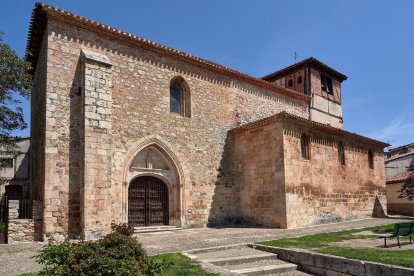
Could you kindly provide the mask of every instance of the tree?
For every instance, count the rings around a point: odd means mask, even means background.
[[[409,176],[404,182],[400,191],[397,191],[400,193],[399,198],[406,198],[410,201],[413,201],[414,197],[414,172],[412,172]]]
[[[31,67],[30,63],[19,57],[14,50],[12,50],[10,46],[3,42],[3,33],[0,32],[0,156],[14,156],[18,153],[15,142],[17,140],[11,135],[14,130],[20,130],[24,129],[28,126],[24,121],[23,110],[19,96],[28,99],[30,95],[30,90],[32,81],[31,75],[28,73]],[[4,161],[0,160],[0,167],[4,166]]]

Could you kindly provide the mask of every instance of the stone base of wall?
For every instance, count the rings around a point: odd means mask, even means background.
[[[414,275],[414,269],[366,261],[362,261],[335,256],[316,253],[303,250],[288,249],[254,244],[248,245],[259,250],[277,254],[279,259],[298,264],[302,270],[318,275],[334,275],[343,276],[347,275],[364,276],[375,276],[379,275],[383,276],[400,275]]]
[[[34,241],[34,237],[35,233],[34,228],[34,224],[33,219],[17,219],[15,220],[9,221],[8,228],[8,244],[14,244],[24,242],[30,242]]]
[[[414,216],[414,201],[411,203],[388,203],[387,207],[388,213],[388,214],[393,215],[397,215]]]
[[[19,200],[9,200],[8,226],[8,235],[7,233],[8,244],[13,244],[25,242],[42,241],[43,237],[42,232],[42,201],[33,201],[33,219],[19,219]]]

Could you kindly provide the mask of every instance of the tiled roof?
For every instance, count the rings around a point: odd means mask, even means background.
[[[35,71],[39,53],[47,21],[50,18],[63,22],[70,25],[96,33],[130,46],[143,48],[150,51],[195,65],[220,74],[236,79],[244,81],[259,87],[264,88],[291,97],[307,101],[310,101],[310,96],[285,88],[273,84],[259,78],[256,78],[224,66],[186,53],[157,43],[120,30],[111,27],[103,24],[54,7],[43,3],[36,3],[35,8],[33,9],[26,51],[26,59],[32,63],[32,75]]]
[[[339,72],[327,65],[317,59],[313,57],[311,57],[306,59],[292,65],[279,70],[266,76],[262,77],[263,80],[269,81],[276,78],[290,73],[290,72],[300,68],[307,65],[318,67],[323,69],[339,79],[341,81],[345,80],[349,77]]]
[[[239,126],[228,131],[233,134],[239,133],[244,131],[271,124],[273,122],[282,120],[287,121],[294,123],[303,125],[312,129],[321,131],[322,132],[346,138],[350,138],[354,140],[359,142],[377,147],[382,149],[390,145],[389,144],[376,140],[337,128],[331,126],[327,124],[324,124],[290,114],[286,112],[282,112],[275,115],[270,116],[263,119],[248,123],[244,125]]]
[[[397,183],[401,183],[407,180],[411,177],[414,177],[414,171],[407,171],[405,172],[390,178],[387,178],[386,183],[388,184]]]
[[[385,159],[385,161],[386,163],[390,161],[405,157],[410,155],[414,155],[414,151],[410,152],[398,155],[395,155]]]
[[[414,147],[414,143],[409,143],[411,144],[408,144],[401,146],[395,148],[389,149],[387,153],[392,153],[390,152],[401,150],[401,149]]]

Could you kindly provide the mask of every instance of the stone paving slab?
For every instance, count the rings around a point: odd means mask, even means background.
[[[149,254],[155,254],[169,252],[175,252],[200,248],[212,247],[225,245],[238,244],[242,244],[290,237],[301,236],[320,233],[347,230],[357,228],[362,228],[395,223],[405,221],[401,219],[391,218],[368,218],[368,219],[321,225],[295,229],[285,229],[242,227],[212,228],[200,228],[174,232],[168,235],[144,234],[140,234],[136,235],[137,239],[144,245]]]

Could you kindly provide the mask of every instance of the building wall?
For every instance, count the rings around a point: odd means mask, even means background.
[[[284,181],[283,142],[283,132],[281,123],[274,123],[262,127],[254,128],[235,133],[232,138],[233,142],[235,178],[235,184],[239,190],[240,206],[239,206],[241,221],[246,224],[287,228],[286,217],[286,213]]]
[[[29,188],[30,159],[30,138],[23,138],[16,143],[19,150],[20,154],[15,157],[13,161],[13,167],[9,168],[0,168],[0,176],[6,183],[6,185],[0,185],[0,198],[5,192],[5,186],[9,184],[14,185],[21,185],[23,188],[23,196],[27,198],[29,197]]]
[[[236,209],[228,200],[234,190],[231,169],[227,167],[228,153],[227,131],[238,124],[252,121],[284,111],[303,117],[308,118],[308,103],[256,87],[171,58],[141,49],[129,47],[89,32],[68,26],[56,21],[50,20],[48,24],[48,46],[46,130],[45,150],[46,154],[45,196],[45,222],[46,230],[58,233],[69,233],[75,237],[80,231],[79,225],[80,194],[82,158],[81,132],[83,121],[81,115],[81,64],[80,57],[82,48],[107,56],[112,63],[112,130],[111,207],[112,213],[107,215],[109,220],[125,221],[125,190],[128,184],[125,169],[132,158],[131,154],[141,147],[147,140],[163,142],[182,168],[180,188],[183,190],[181,216],[187,227],[203,226],[210,222],[223,223],[226,218],[221,215],[224,209],[228,215]],[[192,118],[180,117],[169,113],[169,81],[176,76],[182,76],[190,88],[192,107]]]
[[[396,176],[405,172],[410,168],[414,168],[414,153],[394,159],[385,161],[385,172],[386,178],[390,178]]]
[[[33,199],[38,199],[43,198],[44,194],[45,172],[46,155],[45,148],[45,139],[46,135],[45,131],[46,123],[46,116],[51,113],[50,108],[46,109],[46,91],[47,81],[48,43],[48,38],[46,34],[43,39],[41,48],[35,73],[34,72],[33,87],[31,93],[31,120],[30,129],[31,135],[30,142],[31,146],[30,171],[30,180],[31,186],[30,197]]]
[[[311,91],[312,99],[311,103],[310,116],[311,120],[319,122],[330,125],[334,127],[341,128],[343,127],[342,115],[341,94],[341,83],[332,77],[333,92],[334,93],[330,94],[322,90],[321,83],[320,73],[318,70],[311,68]],[[331,77],[330,75],[326,74],[329,77]]]
[[[381,213],[381,206],[385,213],[386,203],[383,153],[382,149],[371,149],[374,154],[374,169],[369,169],[368,162],[368,146],[328,134],[321,133],[304,126],[300,126],[285,122],[284,127],[284,158],[287,222],[287,228],[360,218]],[[310,138],[310,160],[301,159],[300,135],[305,132]],[[337,144],[340,140],[343,144],[345,149],[345,166],[339,165]]]
[[[391,183],[393,184],[388,184],[386,185],[387,207],[388,213],[394,215],[402,215],[413,216],[414,214],[414,201],[410,201],[406,198],[398,198],[398,197],[400,193],[397,191],[401,190],[403,184],[401,183]]]

